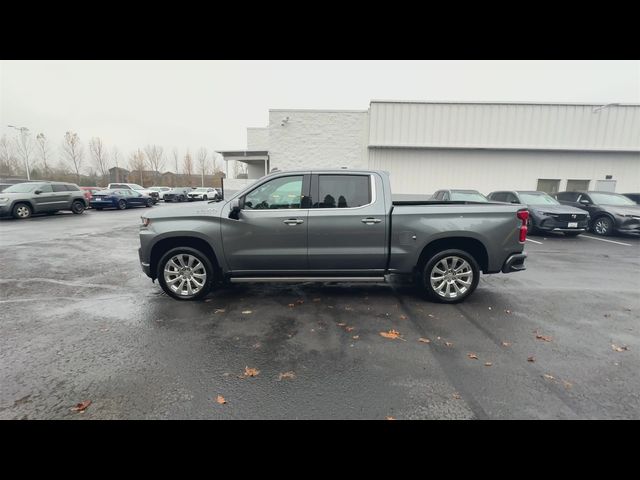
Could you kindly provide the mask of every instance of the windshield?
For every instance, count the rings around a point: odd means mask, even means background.
[[[456,201],[462,201],[483,202],[488,202],[488,199],[483,195],[477,192],[451,192],[451,200]]]
[[[558,201],[546,194],[528,193],[519,193],[520,199],[523,204],[534,205],[559,205]]]
[[[132,184],[130,185],[132,189],[137,190],[144,190],[144,187],[141,186],[136,184]]]
[[[23,183],[21,184],[16,184],[9,187],[4,190],[3,193],[25,193],[35,191],[41,184],[27,183]]]
[[[595,204],[612,205],[636,205],[632,200],[622,195],[609,193],[595,193],[589,192],[588,194],[592,200]]]
[[[199,188],[195,189],[195,192],[205,192],[209,189],[205,188]]]

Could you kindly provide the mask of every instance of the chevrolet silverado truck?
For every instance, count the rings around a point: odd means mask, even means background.
[[[462,201],[393,201],[388,172],[367,170],[315,170],[311,171],[279,171],[263,177],[225,201],[204,204],[195,208],[170,208],[142,216],[139,256],[144,273],[159,284],[170,297],[180,300],[202,299],[217,284],[230,282],[385,282],[397,275],[407,275],[432,299],[446,303],[457,303],[468,297],[477,287],[480,274],[506,273],[524,270],[528,212],[524,205]]]

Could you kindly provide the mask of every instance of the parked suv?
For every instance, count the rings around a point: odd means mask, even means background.
[[[61,210],[69,210],[76,214],[81,214],[88,207],[83,191],[75,184],[59,182],[29,182],[12,185],[0,193],[0,216],[12,216],[18,219],[25,219],[36,213],[42,213],[53,214]]]
[[[137,184],[127,183],[110,183],[105,189],[112,190],[133,190],[144,195],[150,196],[153,200],[153,203],[156,204],[159,200],[159,193],[156,191],[150,189],[146,189],[142,186]]]
[[[182,202],[187,201],[188,197],[186,196],[192,191],[192,187],[175,187],[165,193],[163,197],[164,202]]]
[[[589,215],[587,211],[568,205],[563,205],[543,191],[497,191],[489,194],[488,198],[493,201],[526,205],[529,210],[529,232],[533,234],[539,232],[562,232],[566,236],[575,236],[579,235],[588,229]]]
[[[158,192],[159,200],[163,200],[164,198],[164,194],[172,189],[170,188],[172,187],[160,186],[153,186],[146,189],[153,192]]]
[[[608,236],[615,232],[640,235],[640,206],[625,196],[609,192],[589,191],[567,191],[554,194],[556,198],[561,204],[574,206],[588,211],[591,218],[591,231],[597,235]]]
[[[206,201],[210,199],[213,200],[218,200],[220,197],[216,189],[209,187],[198,187],[187,194],[189,201],[197,201],[202,200]]]
[[[448,189],[446,190],[441,190],[437,191],[432,195],[431,200],[446,201],[458,201],[481,202],[485,203],[489,201],[485,196],[476,190],[452,190]]]

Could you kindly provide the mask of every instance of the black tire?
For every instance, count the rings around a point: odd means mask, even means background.
[[[148,199],[145,206],[148,208],[148,207],[152,207],[154,205],[154,201],[152,199]]]
[[[86,206],[84,202],[80,201],[74,201],[71,206],[71,209],[72,213],[77,214],[82,214],[86,208]]]
[[[538,233],[538,229],[536,228],[534,223],[530,216],[527,223],[527,234],[535,235]]]
[[[29,204],[25,203],[18,203],[13,206],[12,212],[12,216],[17,219],[26,219],[31,217],[33,212],[32,208]]]
[[[117,208],[121,210],[123,210],[127,208],[127,202],[124,200],[122,199],[118,201]]]
[[[564,232],[564,235],[568,237],[576,237],[582,233],[584,233],[580,231],[576,231],[578,232]]]
[[[187,199],[184,196],[180,195],[179,197],[178,195],[178,202],[183,202]]]
[[[207,195],[203,195],[203,201],[208,201],[208,197]]]
[[[480,274],[480,269],[474,257],[465,251],[456,249],[450,249],[437,253],[426,262],[421,272],[421,286],[429,298],[435,301],[443,303],[452,304],[462,302],[472,294],[478,285]],[[435,289],[431,281],[431,273],[441,260],[447,261],[448,257],[456,257],[466,262],[470,270],[471,274],[470,285],[461,287],[465,289],[463,293],[458,293],[453,297],[440,295]],[[458,264],[461,268],[464,264],[456,263],[452,265],[452,271]],[[459,278],[462,282],[465,277],[468,282],[468,276]],[[450,286],[445,286],[445,289],[450,290]]]
[[[597,235],[602,236],[609,236],[613,234],[614,224],[613,220],[609,217],[605,215],[592,219],[591,228],[592,232]]]
[[[212,264],[208,257],[199,250],[189,247],[177,247],[168,251],[163,255],[158,263],[156,273],[158,281],[161,287],[166,294],[175,299],[184,301],[200,299],[204,297],[211,291],[214,280],[214,269]],[[202,264],[206,273],[206,278],[202,287],[195,295],[182,295],[177,293],[168,286],[164,276],[165,267],[173,257],[180,254],[189,255],[197,258]]]

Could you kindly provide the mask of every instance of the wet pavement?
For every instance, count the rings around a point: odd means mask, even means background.
[[[527,272],[483,277],[474,296],[454,307],[427,302],[410,287],[397,285],[238,285],[216,291],[203,302],[178,302],[169,298],[139,270],[137,230],[144,208],[124,211],[89,211],[82,215],[63,214],[20,221],[0,220],[0,419],[45,419],[212,418],[348,419],[601,418],[640,418],[640,240],[610,236],[612,243],[593,238],[533,237],[527,244]],[[90,399],[92,403],[83,414],[70,411],[73,405]],[[400,339],[383,338],[379,332],[399,331]],[[260,371],[255,377],[243,375],[246,367]],[[227,404],[215,402],[219,394]]]

